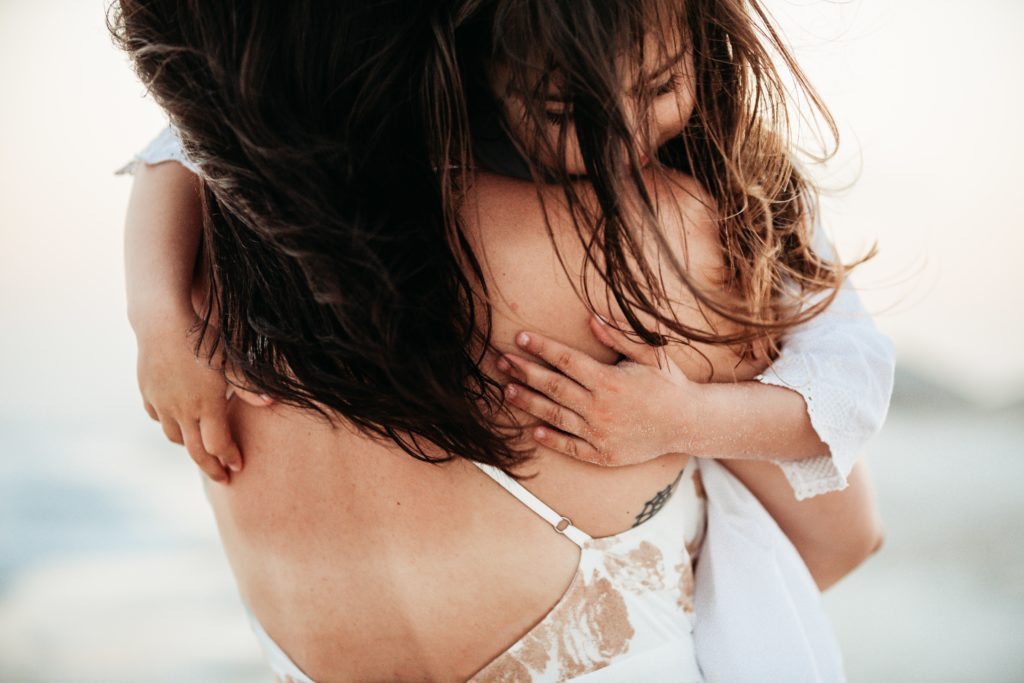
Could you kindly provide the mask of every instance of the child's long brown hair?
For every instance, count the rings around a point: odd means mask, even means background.
[[[831,297],[797,311],[789,294],[837,290],[848,268],[824,261],[811,247],[816,190],[797,165],[788,127],[787,94],[772,57],[781,58],[837,143],[833,120],[780,40],[757,0],[477,0],[327,3],[267,0],[118,0],[109,17],[111,31],[144,82],[179,130],[187,153],[202,169],[206,218],[204,234],[219,319],[204,318],[201,337],[214,333],[228,361],[250,386],[280,401],[317,412],[330,420],[339,414],[367,434],[389,438],[415,457],[434,461],[459,456],[508,468],[527,456],[513,449],[493,412],[503,406],[501,386],[481,371],[482,354],[491,349],[490,304],[481,316],[473,287],[485,281],[458,216],[473,157],[470,117],[474,112],[498,110],[486,86],[490,66],[507,67],[511,86],[526,94],[528,120],[539,131],[546,121],[542,97],[555,74],[573,118],[592,199],[584,200],[563,163],[543,168],[526,155],[536,180],[561,185],[579,237],[635,331],[650,343],[663,343],[662,335],[644,327],[634,313],[641,310],[681,339],[734,345],[780,333],[824,310]],[[700,303],[737,324],[742,331],[721,335],[681,324],[665,312],[664,293],[637,242],[641,229],[662,238],[639,166],[625,105],[622,64],[642,64],[645,40],[652,30],[680,36],[693,54],[695,108],[682,133],[659,153],[660,162],[692,175],[706,190],[717,210],[729,288],[741,294],[741,306],[696,287],[678,260],[674,266]],[[639,198],[640,216],[623,211]],[[650,106],[642,92],[636,106]],[[561,135],[555,157],[565,150]]]

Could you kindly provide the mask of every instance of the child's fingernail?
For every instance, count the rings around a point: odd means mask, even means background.
[[[502,356],[497,362],[497,366],[500,370],[504,372],[508,372],[511,367],[508,361]]]
[[[264,394],[266,393],[261,393],[259,398],[265,402],[269,402],[271,400],[269,396],[270,395]]]
[[[229,469],[234,472],[239,472],[242,467],[241,462],[237,461],[233,461],[228,464]]]
[[[524,347],[528,345],[530,341],[530,336],[524,332],[519,334],[517,338],[517,342],[520,346],[524,346]]]
[[[595,313],[596,316],[600,324],[606,326],[608,325],[608,321],[602,316],[599,314]]]

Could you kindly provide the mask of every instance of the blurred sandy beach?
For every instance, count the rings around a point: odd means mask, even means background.
[[[1024,222],[1013,203],[1019,192],[1024,136],[1016,119],[1024,107],[1024,90],[1002,75],[1024,71],[1024,5],[997,0],[972,3],[865,0],[846,2],[771,0],[809,73],[838,117],[848,147],[832,166],[836,185],[861,175],[853,189],[827,199],[827,222],[844,255],[851,258],[877,238],[882,253],[853,278],[880,325],[896,342],[901,366],[890,421],[865,452],[877,486],[887,534],[883,550],[824,596],[843,647],[850,681],[1021,681],[1024,667],[1024,421],[1024,309],[1018,298]],[[0,596],[0,683],[270,682],[233,586],[196,470],[182,448],[170,443],[144,412],[136,387],[134,338],[125,318],[122,227],[130,180],[112,174],[165,124],[102,27],[105,1],[0,2],[0,235]]]

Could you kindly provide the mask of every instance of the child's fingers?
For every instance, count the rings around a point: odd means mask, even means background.
[[[242,459],[240,450],[232,438],[226,416],[223,411],[221,413],[205,416],[200,419],[199,425],[204,449],[218,458],[222,465],[234,472],[240,471],[242,466]]]
[[[538,333],[532,332],[528,333],[524,331],[517,334],[515,340],[517,345],[542,359],[565,375],[571,378],[585,388],[592,388],[596,380],[603,371],[607,371],[608,366],[598,361],[584,352],[556,341]]]
[[[180,423],[185,446],[193,460],[210,479],[227,484],[229,477],[228,473],[223,467],[218,459],[206,451],[203,445],[198,421],[188,420]]]
[[[144,407],[148,415],[155,421],[159,421],[159,417],[157,412],[155,409],[148,401],[144,400]]]
[[[663,350],[642,342],[635,341],[619,330],[614,328],[599,315],[595,314],[591,319],[591,328],[595,335],[601,342],[636,362],[645,365],[656,367],[660,367],[659,361]],[[616,325],[621,324],[616,320]]]
[[[505,394],[510,403],[531,414],[573,435],[582,435],[587,429],[586,423],[582,417],[571,410],[550,400],[545,396],[516,383],[510,383],[505,388]]]
[[[533,438],[538,442],[551,449],[569,456],[575,459],[603,466],[609,466],[614,464],[609,456],[598,451],[587,441],[551,428],[540,426],[533,429]]]
[[[591,401],[591,393],[565,375],[548,369],[538,364],[511,354],[502,354],[497,363],[497,367],[521,382],[544,394],[551,399],[570,408],[585,416],[585,410]]]

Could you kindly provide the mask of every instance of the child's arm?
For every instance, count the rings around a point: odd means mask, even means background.
[[[126,169],[135,176],[126,216],[124,240],[127,312],[129,321],[137,334],[168,319],[192,321],[193,315],[190,294],[201,236],[202,220],[200,213],[198,176],[179,163],[161,163],[167,160],[154,156],[137,159]]]
[[[222,483],[229,480],[228,470],[240,471],[242,456],[230,433],[226,417],[227,386],[222,369],[210,367],[194,353],[193,327],[199,320],[193,308],[191,293],[202,222],[196,170],[184,157],[174,133],[169,127],[120,171],[135,174],[125,225],[125,259],[127,314],[138,341],[138,380],[145,407],[152,419],[160,421],[169,440],[185,445],[192,458],[209,477]]]
[[[590,322],[595,337],[635,362],[625,373],[612,370],[601,373],[600,389],[592,392],[590,407],[562,406],[583,417],[575,430],[559,426],[565,434],[550,430],[544,446],[603,465],[627,465],[648,460],[666,452],[684,452],[717,459],[771,461],[781,468],[798,500],[843,488],[861,447],[880,429],[887,412],[892,389],[894,362],[892,344],[875,326],[850,284],[845,284],[827,311],[791,331],[783,341],[781,356],[757,377],[736,375],[740,381],[700,384],[687,380],[678,367],[652,347],[631,340],[616,329]],[[550,401],[557,378],[536,363],[513,357],[520,375],[512,375],[549,396],[519,391],[516,406],[546,421],[559,400]],[[815,246],[825,258],[832,258],[831,249],[820,230],[815,235]],[[582,366],[584,353],[559,346],[563,354]],[[533,333],[534,345],[525,349],[539,356],[539,344],[555,342]],[[655,427],[637,431],[637,423]],[[628,327],[627,323],[616,321],[615,328]]]
[[[558,427],[533,438],[546,447],[577,458],[605,465],[620,465],[648,461],[656,454],[684,452],[700,456],[707,455],[687,447],[687,432],[705,432],[734,426],[732,449],[728,432],[715,442],[731,456],[720,461],[756,497],[795,546],[822,591],[853,570],[881,545],[882,529],[865,463],[851,464],[842,490],[804,500],[794,499],[792,484],[776,464],[764,457],[745,459],[735,457],[742,439],[760,439],[760,444],[785,447],[785,431],[808,415],[799,393],[753,382],[738,382],[755,402],[759,391],[794,398],[782,406],[753,406],[761,412],[757,419],[743,413],[745,406],[724,403],[709,411],[701,392],[731,384],[703,385],[688,380],[663,350],[632,341],[620,333],[592,321],[595,336],[633,361],[628,364],[606,365],[584,353],[531,331],[525,349],[555,367],[555,371],[513,354],[503,354],[513,365],[499,361],[499,368],[524,384],[509,401],[527,412]],[[679,406],[688,406],[681,430],[651,428],[659,424],[672,425],[681,412]],[[774,413],[793,421],[780,429],[763,417]],[[769,439],[757,434],[759,428],[779,431]],[[724,419],[711,413],[719,411],[728,416]]]
[[[881,547],[884,537],[884,530],[875,498],[874,488],[865,460],[856,461],[847,476],[847,485],[842,489],[800,501],[794,500],[791,484],[780,469],[770,462],[732,459],[718,461],[727,469],[753,494],[796,548],[820,590],[825,590],[850,573]]]
[[[781,468],[799,500],[846,488],[848,476],[865,443],[880,430],[886,418],[893,389],[895,361],[894,347],[890,339],[879,331],[848,280],[825,312],[791,331],[784,341],[780,355],[769,368],[755,378],[766,388],[773,386],[800,396],[804,401],[803,412],[828,450],[812,457],[798,460],[770,455],[771,459]],[[827,260],[835,260],[835,254],[819,224],[813,237],[815,251]]]
[[[798,500],[846,488],[848,475],[865,443],[879,431],[886,417],[893,387],[894,357],[892,342],[878,331],[853,288],[845,284],[834,303],[822,314],[789,333],[775,362],[752,381],[703,385],[700,430],[694,433],[690,453],[724,460],[771,460],[782,470]]]

